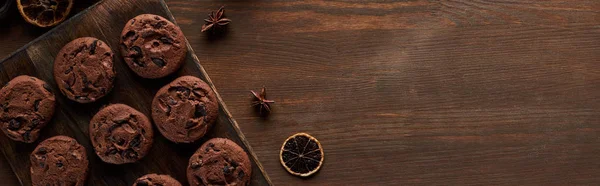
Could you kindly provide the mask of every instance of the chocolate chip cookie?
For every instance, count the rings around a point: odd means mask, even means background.
[[[59,88],[63,95],[72,100],[81,103],[88,103],[96,101],[107,94],[112,88],[116,73],[113,66],[113,58],[114,54],[108,45],[102,41],[92,37],[83,37],[74,40],[65,45],[58,54],[54,62],[54,67],[53,71],[55,80]]]
[[[93,147],[97,155],[105,162],[115,164],[133,163],[142,158],[147,154],[151,147],[153,142],[153,133],[152,126],[149,119],[142,113],[124,104],[112,104],[99,111],[90,121],[89,132]]]
[[[208,84],[196,77],[190,76],[182,76],[160,89],[155,96],[152,103],[152,117],[160,132],[168,139],[177,143],[190,143],[197,140],[206,134],[218,117],[218,111],[219,107],[216,96]]]
[[[31,167],[30,168],[31,177],[33,186],[62,185],[79,186],[83,186],[87,175],[89,162],[88,161],[85,148],[78,143],[75,139],[65,136],[55,136],[40,143],[35,149],[30,156]]]
[[[187,176],[189,184],[193,186],[204,185],[247,185],[250,183],[251,171],[251,163],[245,151],[233,141],[225,138],[214,138],[205,142],[191,157],[187,169]]]
[[[50,88],[45,82],[37,78],[25,75],[21,75],[8,82],[0,91],[0,128],[8,138],[17,141],[28,143],[32,143],[38,138],[40,131],[50,120],[54,114],[55,106],[55,97]]]
[[[179,27],[161,16],[149,14],[143,14],[135,17],[127,22],[121,33],[121,53],[128,66],[137,74],[142,77],[152,79],[164,77],[174,72],[182,66],[185,57],[187,53],[187,47],[185,38]]]
[[[175,179],[168,175],[148,174],[137,179],[133,186],[181,186],[181,183],[179,182]]]

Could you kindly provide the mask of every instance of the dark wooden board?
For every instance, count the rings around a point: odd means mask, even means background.
[[[197,142],[192,144],[176,144],[167,140],[155,129],[155,141],[149,154],[137,163],[122,165],[113,165],[102,162],[94,153],[89,140],[88,125],[91,118],[101,107],[111,103],[123,103],[131,106],[150,116],[150,106],[154,95],[159,88],[176,78],[183,75],[193,75],[199,77],[208,83],[216,91],[215,87],[201,65],[189,44],[185,65],[176,73],[170,76],[156,80],[143,79],[137,76],[127,67],[118,51],[119,36],[122,28],[126,21],[140,14],[147,13],[160,15],[175,22],[163,0],[135,0],[129,1],[105,0],[89,8],[48,32],[30,43],[0,62],[0,84],[4,84],[16,76],[25,74],[37,77],[46,81],[52,86],[57,97],[57,105],[55,114],[52,120],[42,132],[40,137],[35,143],[27,144],[11,141],[5,135],[0,135],[1,148],[8,162],[22,185],[31,185],[29,155],[38,143],[43,140],[56,135],[66,135],[74,138],[86,148],[90,163],[90,173],[88,179],[88,185],[130,185],[140,176],[150,173],[169,174],[187,186],[187,180],[185,175],[188,159],[205,140],[215,137],[224,137],[232,139],[247,151],[253,164],[252,171],[252,185],[271,185],[270,180],[219,95],[218,97],[220,105],[219,119],[208,135]],[[76,38],[86,36],[96,37],[108,43],[115,52],[115,65],[117,76],[114,88],[111,93],[104,98],[94,103],[86,104],[80,104],[69,100],[60,93],[52,76],[52,68],[54,59],[58,51],[67,43]]]

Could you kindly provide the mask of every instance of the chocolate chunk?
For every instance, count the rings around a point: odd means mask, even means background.
[[[131,31],[127,32],[123,37],[123,40],[127,40],[126,39],[131,37],[135,35],[136,34],[135,31]],[[132,23],[133,25],[133,22]]]
[[[168,104],[171,105],[176,105],[177,103],[177,102],[173,97],[169,96],[168,99]]]
[[[143,32],[141,35],[142,38],[147,38],[151,36],[158,35],[158,34],[157,32],[153,30],[148,30],[150,31]]]
[[[131,141],[129,145],[129,147],[138,147],[140,145],[141,139],[141,134],[140,136],[139,134],[135,136]]]
[[[11,130],[18,130],[21,126],[21,122],[16,119],[11,119],[9,122],[9,124],[8,129]]]
[[[73,68],[72,66],[68,68],[64,73],[64,74],[68,74],[72,72]]]
[[[236,163],[238,162],[232,161],[231,160],[230,165],[233,166],[235,168],[236,167],[240,164]]]
[[[226,174],[226,176],[231,174],[232,172],[229,166],[225,165],[223,168],[223,172],[225,176]]]
[[[244,178],[245,174],[246,173],[242,170],[241,169],[238,173],[238,177],[237,175],[238,179],[240,179],[240,180]]]
[[[181,97],[179,98],[186,99],[189,97],[190,91],[188,88],[180,86],[175,86],[177,87],[172,87],[167,91],[171,92],[174,91],[183,96],[184,97],[179,96]]]
[[[197,182],[202,183],[203,183],[203,181],[201,177],[197,175],[194,175],[194,179],[195,178]],[[190,182],[191,184],[191,181]]]
[[[98,41],[99,40],[94,40],[90,46],[90,49],[89,54],[91,55],[95,54],[96,48]]]
[[[43,88],[49,92],[52,92],[50,85],[49,85],[46,83],[44,83],[43,86]]]
[[[206,113],[206,109],[204,105],[195,105],[195,109],[194,116],[196,118],[202,117],[207,115]]]
[[[112,148],[108,148],[110,149],[104,154],[111,155],[117,154],[118,150],[113,147]]]
[[[129,49],[135,52],[129,57],[131,57],[138,58],[143,56],[143,53],[140,47],[138,46],[134,46]]]
[[[148,183],[144,180],[139,180],[136,182],[136,186],[148,186]]]
[[[135,64],[138,66],[143,67],[145,67],[145,64],[139,61],[139,58],[133,58],[132,60],[134,63]]]
[[[197,125],[196,124],[196,123],[192,121],[188,121],[185,126],[185,129],[189,129]]]
[[[31,131],[29,130],[27,130],[27,132],[26,130],[22,136],[25,141],[30,141],[31,140],[30,135],[31,135]]]
[[[121,146],[125,144],[125,140],[123,139],[119,139],[119,141],[118,139],[116,143]]]
[[[193,169],[197,169],[200,168],[201,164],[200,166],[200,163],[196,162],[193,162],[190,167]]]
[[[162,37],[158,39],[160,40],[160,41],[165,44],[172,44],[173,42],[173,40],[171,38],[167,37]]]
[[[153,25],[153,28],[158,29],[162,27],[167,24],[165,21],[161,21],[157,22],[157,23]]]
[[[60,168],[61,167],[63,167],[63,165],[62,161],[59,160],[56,164],[56,166]]]
[[[39,105],[41,100],[39,99],[37,100],[35,100],[34,103],[34,111],[37,112],[39,111]]]
[[[47,153],[47,149],[44,147],[40,147],[36,153],[37,154],[41,154],[39,155],[46,154]]]
[[[151,58],[152,62],[158,66],[160,67],[164,67],[166,64],[166,63],[163,59],[159,58]]]
[[[36,118],[37,119],[33,119],[31,122],[31,124],[30,128],[33,129],[39,126],[40,122],[40,120]]]

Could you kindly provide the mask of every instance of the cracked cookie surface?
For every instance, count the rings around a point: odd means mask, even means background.
[[[205,135],[217,119],[219,107],[216,96],[208,84],[196,77],[190,76],[182,76],[160,89],[155,96],[152,103],[152,118],[160,132],[168,139],[177,143],[190,143],[199,139]]]
[[[48,84],[37,78],[23,75],[14,78],[5,85],[0,91],[0,128],[6,135],[10,139],[27,143],[33,143],[38,137],[40,132],[52,118],[55,108],[55,97]]]
[[[244,186],[250,184],[251,170],[252,165],[245,151],[241,147],[231,140],[224,138],[214,138],[205,142],[191,157],[187,169],[187,177],[188,181],[191,186],[208,185],[232,185]]]
[[[40,143],[35,149],[30,156],[31,167],[30,168],[31,177],[33,186],[60,185],[81,186],[85,185],[85,181],[88,170],[88,161],[85,148],[78,143],[75,139],[65,136],[55,136]]]
[[[133,186],[181,186],[181,183],[175,179],[168,175],[148,174],[137,179]]]
[[[121,34],[120,47],[121,53],[127,65],[137,74],[142,77],[151,79],[164,77],[174,72],[182,66],[185,57],[187,53],[187,47],[185,39],[180,28],[168,20],[158,15],[147,14],[143,14],[135,17],[128,21],[124,27]]]
[[[111,91],[116,74],[113,64],[113,58],[114,54],[108,45],[104,42],[95,38],[89,37],[83,37],[74,40],[65,45],[58,54],[54,62],[54,67],[53,71],[55,80],[62,94],[74,101],[81,103],[86,103],[93,102],[109,93]]]
[[[100,110],[90,121],[89,132],[93,147],[97,155],[105,162],[115,164],[133,163],[144,157],[151,148],[153,141],[153,130],[149,119],[142,113],[124,104],[112,104]]]

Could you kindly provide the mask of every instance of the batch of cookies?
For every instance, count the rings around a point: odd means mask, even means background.
[[[112,104],[102,108],[94,115],[89,124],[89,138],[96,154],[104,163],[115,164],[133,163],[143,158],[150,150],[153,143],[153,123],[165,138],[176,143],[191,143],[203,137],[217,120],[219,107],[216,96],[211,87],[199,78],[191,76],[183,76],[162,87],[156,94],[152,102],[151,115],[152,121],[145,115],[136,109],[124,104]],[[165,18],[156,15],[142,14],[126,22],[120,38],[120,49],[124,60],[131,70],[141,77],[151,79],[161,78],[173,73],[183,65],[187,50],[186,41],[180,29]],[[113,64],[113,51],[105,42],[91,37],[82,37],[74,40],[64,46],[56,56],[53,69],[54,79],[61,93],[69,99],[79,103],[92,103],[108,94],[112,89],[116,74]],[[36,142],[40,132],[53,116],[55,108],[55,97],[49,85],[35,77],[21,75],[13,79],[0,90],[0,127],[7,137],[13,140],[28,143]],[[214,138],[206,141],[190,158],[187,169],[187,177],[190,185],[249,185],[251,172],[251,163],[245,151],[233,141],[223,138]],[[88,157],[85,148],[74,139],[66,136],[55,136],[41,142],[30,155],[32,185],[84,185],[89,167]],[[170,176],[149,173],[134,181],[134,185],[142,186],[149,185],[177,186],[182,184]]]

